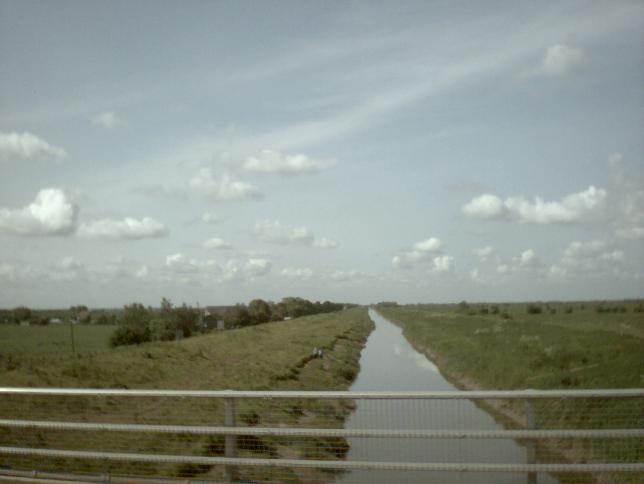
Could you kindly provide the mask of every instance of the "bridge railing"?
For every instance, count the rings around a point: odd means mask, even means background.
[[[90,389],[0,388],[0,479],[42,483],[57,479],[105,482],[166,482],[174,480],[200,482],[335,482],[451,482],[600,482],[636,482],[644,476],[644,389],[563,391],[371,392],[227,391]]]

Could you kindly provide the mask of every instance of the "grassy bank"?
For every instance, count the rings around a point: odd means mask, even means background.
[[[405,335],[414,345],[438,363],[442,370],[459,385],[465,388],[508,389],[597,388],[621,388],[638,387],[644,385],[644,354],[641,350],[644,336],[644,313],[597,313],[587,302],[585,311],[528,314],[522,305],[509,306],[497,315],[466,314],[456,306],[418,309],[414,307],[394,308],[378,308],[381,313],[402,327]]]
[[[528,389],[636,388],[644,386],[643,317],[639,312],[598,312],[595,305],[587,303],[567,312],[564,303],[543,309],[541,313],[529,314],[526,305],[503,305],[496,314],[485,313],[479,308],[458,306],[414,307],[387,307],[378,309],[383,315],[401,327],[408,340],[437,364],[446,377],[461,389]],[[535,402],[536,424],[541,428],[641,428],[644,424],[640,400],[569,400]],[[590,461],[597,456],[623,462],[636,461],[644,454],[644,441],[631,439],[627,441],[611,441],[610,447],[597,441],[573,442],[553,442],[538,449],[541,456],[550,460]],[[508,426],[524,426],[523,402],[488,402],[484,406]]]
[[[177,342],[151,343],[133,347],[121,347],[78,359],[63,358],[56,363],[36,368],[25,366],[0,373],[0,385],[11,386],[94,387],[130,388],[283,390],[287,389],[324,390],[348,388],[358,372],[360,351],[373,326],[364,309],[358,308],[344,312],[318,315],[205,335]],[[8,418],[214,425],[223,424],[222,402],[205,399],[50,398],[16,397],[2,400],[2,415]],[[197,455],[222,455],[223,440],[210,437],[173,436],[160,443],[157,435],[97,434],[88,441],[88,435],[50,431],[13,432],[4,430],[0,435],[0,445],[25,445],[74,449],[91,448],[95,450],[170,453],[193,453]],[[337,402],[281,401],[242,401],[237,408],[239,425],[270,426],[292,424],[315,427],[320,426],[341,427],[352,406]],[[240,440],[240,454],[250,456],[300,456],[306,458],[340,458],[348,447],[342,439],[310,439],[247,438]],[[190,466],[161,466],[88,462],[74,462],[73,469],[95,472],[193,475],[221,477],[221,469]],[[285,478],[283,471],[249,470],[245,477],[251,479],[259,472],[264,477]],[[48,468],[64,469],[70,462],[46,461]],[[324,348],[324,358],[311,358],[313,347]],[[14,460],[13,465],[25,468],[34,467],[34,462]],[[294,471],[290,471],[292,479],[299,477]]]

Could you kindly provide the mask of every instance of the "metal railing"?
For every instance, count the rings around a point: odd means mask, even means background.
[[[419,482],[441,472],[456,473],[462,483],[465,474],[489,476],[490,483],[505,475],[521,476],[526,482],[588,482],[605,480],[630,482],[644,475],[644,389],[553,391],[371,392],[234,391],[0,388],[0,478],[46,483],[53,479],[118,482],[125,475],[128,482],[150,482],[163,478],[209,482],[245,480],[255,482],[316,481],[370,482],[367,472],[386,474],[403,483],[406,475]],[[497,422],[489,418],[488,413],[495,415]]]

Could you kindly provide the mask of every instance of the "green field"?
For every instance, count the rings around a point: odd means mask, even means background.
[[[639,387],[644,384],[644,313],[635,311],[636,303],[613,305],[626,308],[626,312],[597,312],[597,303],[551,303],[538,314],[528,314],[525,304],[428,306],[418,307],[379,308],[383,315],[402,327],[405,335],[415,346],[437,362],[443,372],[457,384],[467,388],[500,389],[551,388],[620,388]],[[490,314],[490,306],[497,306],[499,314]]]
[[[23,326],[11,324],[0,324],[0,374],[4,371],[20,368],[39,368],[53,363],[56,364],[72,357],[72,341],[70,324],[53,324],[45,326]],[[111,325],[73,325],[74,348],[78,357],[85,358],[105,350],[109,349],[109,337],[117,326]]]
[[[636,304],[614,304],[618,311],[596,311],[599,303],[571,304],[541,304],[541,313],[529,314],[525,304],[497,305],[498,313],[487,305],[379,307],[381,314],[400,326],[411,344],[437,363],[443,374],[461,389],[483,389],[487,390],[615,388],[638,388],[644,386],[644,313],[634,311]],[[608,399],[584,400],[535,400],[534,406],[537,428],[644,428],[644,416],[639,399],[612,400]],[[595,440],[559,442],[538,445],[538,455],[548,461],[582,461],[600,456],[614,461],[633,462],[640,458],[644,450],[644,442],[640,440],[612,441],[610,445]],[[525,423],[523,401],[486,401],[481,404],[508,427],[522,427]],[[635,482],[628,475],[623,480],[611,476],[608,482]]]
[[[102,351],[76,359],[65,356],[56,361],[52,355],[47,365],[37,367],[26,365],[0,372],[0,386],[19,386],[197,389],[219,390],[228,389],[265,390],[340,390],[348,388],[358,372],[360,352],[373,325],[365,309],[358,308],[342,312],[317,315],[197,336],[177,342],[157,342]],[[2,399],[0,411],[3,418],[209,425],[223,424],[222,402],[205,399],[182,399],[72,398],[12,397]],[[92,437],[76,432],[0,430],[0,445],[29,446],[113,451],[152,452],[203,455],[222,455],[223,441],[209,437],[179,435],[159,441],[158,434],[99,433]],[[321,401],[281,401],[242,402],[237,409],[240,425],[286,425],[341,427],[352,406],[351,402]],[[241,440],[240,455],[263,457],[270,455],[299,456],[306,458],[338,458],[348,447],[344,439],[304,438],[287,441],[268,438]],[[134,474],[201,475],[221,478],[221,469],[207,467],[142,465],[79,461],[71,467],[79,471]],[[243,476],[250,479],[259,475],[285,479],[284,471],[249,468]],[[55,470],[70,468],[70,463],[63,460],[40,459],[37,467]],[[35,468],[35,462],[17,458],[4,461],[18,468]],[[324,348],[324,358],[310,358],[314,347]],[[39,349],[33,347],[19,358],[27,362]],[[46,331],[51,328],[32,328]]]

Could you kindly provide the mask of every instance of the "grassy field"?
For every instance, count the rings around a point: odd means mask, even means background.
[[[475,305],[384,307],[378,308],[382,315],[401,326],[406,337],[415,347],[437,363],[443,374],[462,389],[529,389],[635,388],[644,386],[644,313],[633,311],[639,307],[636,303],[611,305],[594,303],[570,304],[540,304],[541,312],[529,313],[527,305]],[[643,428],[644,421],[640,400],[605,400],[553,400],[535,402],[536,423],[539,428]],[[550,460],[592,460],[594,455],[602,455],[617,461],[637,461],[644,453],[643,440],[612,441],[611,446],[591,440],[564,443],[555,442],[537,447],[539,455]],[[497,401],[483,405],[509,427],[524,426],[523,402]]]
[[[41,368],[51,364],[56,364],[72,357],[71,331],[70,326],[67,322],[66,324],[54,324],[46,326],[22,326],[11,324],[0,324],[0,372],[21,368]],[[91,356],[109,349],[109,337],[116,327],[112,325],[73,325],[75,353],[82,358]]]
[[[274,390],[283,389],[324,390],[348,388],[358,372],[360,351],[373,326],[364,309],[358,308],[344,312],[319,315],[208,334],[176,342],[152,343],[98,352],[78,359],[64,357],[43,366],[24,365],[0,372],[0,386],[18,386],[198,389],[225,389]],[[2,400],[0,412],[5,418],[211,425],[223,424],[222,402],[205,399],[181,399],[75,398],[12,397]],[[192,452],[196,455],[222,455],[224,440],[205,437],[172,436],[161,443],[157,435],[114,433],[89,435],[72,432],[0,430],[0,445],[30,445],[71,449],[90,448],[95,450],[176,453]],[[344,419],[352,409],[351,404],[328,401],[267,401],[241,402],[237,409],[239,424],[267,426],[286,425],[342,427]],[[277,438],[241,439],[240,454],[254,457],[275,455],[310,458],[337,458],[348,450],[344,439],[312,438],[286,441]],[[86,462],[74,462],[74,469],[95,472],[194,475],[221,477],[221,469],[195,466],[161,466]],[[298,479],[296,471],[285,477],[283,471],[257,469],[248,471],[242,477],[250,479],[258,475]],[[39,460],[38,468],[64,469],[70,463],[60,460]],[[22,468],[33,468],[35,463],[15,458],[10,464]],[[324,348],[324,358],[310,358],[314,347]]]
[[[470,305],[466,308],[455,306],[379,308],[384,316],[401,325],[407,338],[417,347],[438,363],[442,370],[456,383],[468,388],[507,389],[542,388],[616,388],[639,387],[644,385],[644,353],[641,349],[644,342],[644,313],[632,311],[636,304],[625,305],[627,312],[597,312],[595,303],[569,304],[543,304],[541,313],[529,315],[524,304],[498,305],[499,314],[491,314],[488,306]],[[483,308],[487,308],[488,314],[481,314]],[[572,312],[566,312],[566,308],[572,308]]]

